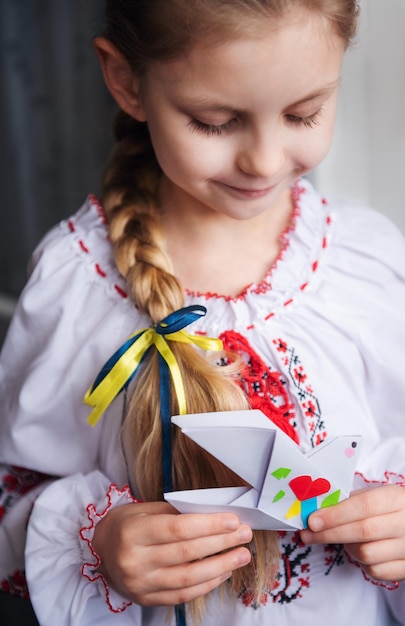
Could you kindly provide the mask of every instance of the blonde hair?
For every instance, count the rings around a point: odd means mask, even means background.
[[[164,249],[159,220],[159,189],[163,174],[154,153],[146,123],[140,123],[120,111],[116,121],[116,146],[103,182],[103,202],[109,222],[117,266],[127,281],[129,292],[135,304],[155,323],[184,305],[183,288],[173,273],[171,262]],[[134,73],[141,77],[151,61],[171,59],[183,53],[198,40],[220,41],[227,37],[236,37],[248,29],[259,29],[264,17],[279,19],[295,9],[304,8],[330,21],[332,27],[348,46],[356,30],[358,3],[354,0],[186,0],[108,0],[106,11],[105,35],[126,58]],[[162,499],[161,425],[157,354],[151,353],[142,371],[135,379],[123,429],[125,449],[130,458],[130,472],[142,498],[147,501]],[[203,356],[192,346],[172,342],[171,347],[179,364],[186,392],[188,413],[244,409],[249,407],[247,399],[238,383],[243,375],[237,364],[221,367]],[[242,485],[241,479],[175,429],[172,442],[173,476],[173,489],[185,489]],[[254,558],[248,566],[233,573],[231,586],[236,595],[244,585],[259,602],[264,589],[269,587],[277,569],[279,555],[277,537],[274,532],[255,531],[251,548]],[[178,412],[176,397],[172,394],[172,415]]]

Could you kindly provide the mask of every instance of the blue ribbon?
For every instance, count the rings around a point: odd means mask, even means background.
[[[186,605],[182,604],[181,605],[177,605],[175,606],[175,610],[176,626],[186,626],[185,610],[185,606]]]
[[[163,489],[163,493],[173,491],[172,476],[172,449],[171,412],[170,370],[165,360],[159,352],[160,403],[161,408],[162,445]],[[157,325],[155,329],[157,333],[163,336],[172,334],[181,330],[206,314],[207,309],[199,304],[193,306],[185,307],[172,313],[165,318]]]
[[[163,357],[159,353],[160,394],[161,402],[162,438],[162,462],[163,470],[164,492],[169,492],[173,490],[172,479],[172,449],[171,440],[172,436],[171,429],[171,405],[170,382],[170,371]],[[206,308],[202,306],[198,305],[194,307],[187,307],[173,313],[166,317],[156,328],[156,332],[163,335],[173,333],[184,328],[201,316],[206,314]],[[175,614],[176,626],[186,626],[185,609],[185,604],[175,606]]]
[[[167,361],[158,348],[159,378],[160,404],[162,437],[163,492],[169,492],[173,490],[172,479],[172,439],[171,416],[171,370]],[[170,340],[175,340],[190,343],[191,336],[182,335],[170,337],[205,315],[208,309],[201,305],[192,305],[178,310],[170,314],[154,327],[155,333]],[[84,401],[92,406],[91,395],[104,380],[125,354],[146,331],[142,330],[129,338],[110,358],[100,371],[94,383],[87,393]],[[149,346],[133,369],[129,370],[124,383],[114,391],[113,398],[127,388],[135,375],[138,367],[152,346]],[[196,338],[192,341],[204,349],[220,349],[222,343],[218,340],[207,338]],[[177,626],[186,626],[185,606],[182,604],[175,606],[175,617]],[[94,420],[98,419],[98,415]]]

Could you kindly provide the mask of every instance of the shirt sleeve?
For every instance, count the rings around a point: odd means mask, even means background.
[[[108,587],[104,579],[97,571],[99,560],[90,545],[96,523],[113,507],[124,505],[136,506],[136,502],[127,488],[120,489],[97,471],[84,476],[75,475],[55,482],[37,498],[30,519],[26,549],[26,574],[32,603],[41,626],[96,626],[113,623],[123,625],[139,626],[142,622],[142,608],[130,602]]]
[[[86,473],[97,467],[101,428],[89,428],[87,422],[89,410],[83,403],[84,394],[95,378],[101,366],[128,336],[137,323],[134,307],[125,294],[113,264],[111,248],[104,225],[98,221],[98,215],[91,203],[75,216],[52,230],[34,253],[30,278],[20,297],[0,358],[0,396],[2,400],[0,427],[0,463],[22,466],[54,476],[64,476],[80,471]]]
[[[15,497],[7,491],[10,480],[2,485],[7,507],[0,524],[0,580],[11,582],[16,572],[21,579],[24,575],[24,553],[28,520],[31,529],[31,511],[33,507],[31,538],[25,564],[28,572],[35,571],[29,586],[41,624],[76,625],[103,623],[111,613],[106,597],[106,588],[101,580],[90,581],[91,563],[88,544],[80,537],[80,530],[89,524],[87,507],[92,504],[97,507],[109,500],[108,489],[113,482],[122,487],[125,472],[111,451],[116,449],[115,440],[107,435],[109,419],[104,419],[93,429],[86,423],[90,409],[83,404],[83,397],[103,364],[140,323],[133,305],[126,296],[123,282],[114,266],[111,247],[99,207],[90,200],[76,215],[54,228],[45,238],[34,253],[28,282],[21,295],[0,356],[0,396],[2,400],[0,423],[0,466],[7,476],[8,468],[30,468],[26,473],[42,477],[45,482]],[[111,411],[116,433],[120,423],[119,402]],[[111,606],[121,607],[122,599],[112,601],[113,592],[108,592]],[[119,610],[114,623],[127,623]],[[133,624],[137,624],[138,609],[131,609]],[[68,591],[71,599],[65,604],[60,596]],[[80,570],[88,560],[87,580]],[[62,479],[80,473],[81,479]],[[93,478],[99,469],[103,478]],[[36,549],[40,538],[42,549]]]
[[[405,240],[396,227],[384,216],[368,210],[360,213],[356,220],[356,227],[351,226],[351,217],[347,217],[349,227],[342,245],[345,268],[348,276],[346,296],[340,306],[343,315],[349,310],[354,330],[353,337],[362,357],[363,367],[358,380],[352,382],[360,388],[359,381],[364,380],[364,393],[378,431],[377,444],[373,452],[365,457],[359,469],[365,484],[380,483],[405,485],[405,328],[403,317],[405,306]],[[350,253],[354,248],[358,249],[356,257]]]

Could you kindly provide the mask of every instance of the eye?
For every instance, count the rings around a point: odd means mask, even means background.
[[[196,118],[192,118],[188,124],[191,129],[196,131],[201,132],[209,136],[219,136],[223,134],[229,133],[233,126],[237,121],[235,117],[231,119],[224,124],[216,125],[205,123],[200,120]]]
[[[296,126],[301,126],[309,128],[312,128],[318,124],[318,119],[321,113],[322,109],[320,109],[313,114],[309,116],[297,116],[292,114],[288,114],[284,117],[286,117],[287,121]]]

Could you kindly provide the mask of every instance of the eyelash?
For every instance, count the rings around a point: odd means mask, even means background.
[[[204,123],[199,120],[195,118],[192,118],[189,123],[189,125],[192,129],[203,133],[209,136],[219,136],[226,133],[230,132],[231,128],[237,120],[234,118],[223,124],[219,125],[213,125]]]
[[[305,117],[301,117],[289,114],[286,117],[287,120],[294,125],[299,126],[303,126],[307,128],[312,128],[318,124],[318,119],[321,113],[322,109],[321,108],[313,114],[309,116]]]
[[[234,124],[237,122],[236,117],[223,124],[219,125],[208,124],[201,121],[196,118],[192,118],[189,123],[189,125],[192,129],[210,136],[220,136],[230,132]],[[303,126],[307,128],[312,128],[317,125],[319,116],[322,110],[321,108],[312,115],[305,117],[301,117],[290,114],[286,114],[286,119],[292,124],[296,126]]]

